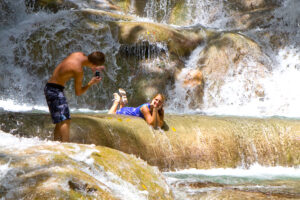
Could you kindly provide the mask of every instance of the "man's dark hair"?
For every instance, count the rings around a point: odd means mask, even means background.
[[[96,51],[98,52],[92,52],[92,53],[88,55],[88,60],[92,63],[96,65],[102,65],[105,61],[105,56],[102,52]]]

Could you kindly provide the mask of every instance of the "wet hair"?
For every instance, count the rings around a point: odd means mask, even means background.
[[[105,61],[105,56],[102,52],[96,51],[97,52],[92,52],[92,53],[88,55],[88,60],[95,65],[102,65]]]

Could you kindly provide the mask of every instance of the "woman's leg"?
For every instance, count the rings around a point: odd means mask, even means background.
[[[121,96],[122,99],[120,103],[123,103],[123,106],[122,107],[128,103],[127,96],[126,95],[126,91],[124,89],[120,88],[119,87],[119,92]]]
[[[108,112],[108,114],[116,114],[117,109],[120,101],[120,96],[116,93],[112,94],[114,95],[114,102],[112,106]]]

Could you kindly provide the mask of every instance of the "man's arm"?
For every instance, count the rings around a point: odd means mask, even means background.
[[[74,77],[75,81],[75,93],[78,97],[79,96],[86,92],[90,86],[96,83],[99,83],[101,81],[101,77],[94,77],[89,81],[87,85],[82,87],[83,73],[84,72],[79,72],[77,73],[76,73]]]

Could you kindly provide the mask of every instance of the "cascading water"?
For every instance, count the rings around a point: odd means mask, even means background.
[[[113,80],[117,79],[117,75],[120,70],[115,57],[118,50],[118,44],[114,42],[113,37],[105,24],[99,27],[92,37],[87,34],[79,36],[84,38],[85,42],[81,44],[80,39],[64,27],[74,27],[76,20],[71,21],[64,17],[69,16],[73,19],[78,17],[74,12],[63,11],[53,14],[42,12],[28,14],[23,1],[18,3],[5,1],[2,4],[1,27],[1,38],[7,38],[1,40],[1,84],[1,107],[10,110],[5,106],[8,101],[13,105],[24,104],[35,105],[35,108],[42,109],[36,106],[45,106],[44,98],[41,94],[44,84],[59,61],[63,59],[64,52],[81,51],[89,52],[100,46],[103,51],[112,56],[111,63],[107,63],[109,75],[106,83],[88,92],[88,95],[76,98],[72,92],[68,93],[71,105],[78,108],[85,107],[103,109],[108,107],[109,102],[107,96],[111,99],[111,92],[105,87],[118,87]],[[210,114],[240,115],[251,116],[270,116],[275,115],[297,117],[297,104],[299,96],[297,91],[299,68],[299,13],[293,9],[300,3],[291,0],[282,2],[280,7],[273,12],[274,19],[268,22],[264,22],[268,27],[264,28],[249,29],[241,32],[260,43],[265,55],[265,59],[271,61],[269,65],[273,70],[265,77],[260,77],[252,70],[251,65],[258,65],[250,57],[238,69],[239,73],[229,72],[225,78],[225,84],[220,88],[210,88],[211,80],[206,81],[204,89],[203,105],[198,107],[198,111]],[[222,10],[223,2],[215,1],[199,2],[190,0],[183,3],[187,10],[188,25],[192,26],[198,24],[209,27],[217,27],[230,30],[234,27],[223,27],[229,19],[229,14],[226,9]],[[192,112],[187,103],[182,103],[183,98],[189,102],[193,97],[185,97],[184,89],[180,89],[180,76],[179,81],[175,83],[175,89],[170,89],[169,96],[169,110],[175,113],[179,108],[181,112]],[[171,15],[172,1],[161,1],[157,2],[149,1],[146,6],[145,12],[149,18],[158,21],[158,13],[148,13],[163,10],[164,19]],[[199,48],[204,49],[205,45],[201,43],[201,47],[197,48],[186,61],[185,68],[182,73],[186,73],[195,67],[199,58]],[[285,36],[284,42],[280,47],[272,48],[272,41],[261,37],[262,33]],[[257,88],[252,82],[257,78],[261,88]],[[260,89],[265,95],[258,97],[255,93]],[[86,9],[88,5],[78,1],[78,5]],[[132,51],[144,51],[139,47],[134,47]],[[159,53],[159,49],[150,53],[151,48],[147,48],[150,54]],[[210,21],[202,16],[210,17],[214,15]],[[37,52],[34,50],[41,48],[43,52]],[[73,88],[72,82],[66,87]],[[142,54],[140,59],[147,59]],[[92,100],[100,103],[92,104]],[[42,60],[36,56],[45,57]],[[43,83],[36,86],[37,82]],[[54,50],[54,46],[60,50]],[[125,84],[125,78],[121,82]],[[159,20],[166,23],[166,20]],[[216,11],[212,12],[213,7]],[[46,28],[45,24],[50,27]]]
[[[3,4],[13,8],[8,14],[18,17],[12,18],[13,21],[3,21],[2,27],[0,31],[1,39],[1,76],[1,104],[4,109],[11,110],[6,106],[6,102],[10,101],[17,105],[21,104],[25,107],[29,107],[44,106],[43,87],[56,65],[65,58],[64,54],[68,54],[77,51],[82,51],[87,53],[100,49],[105,53],[115,57],[115,49],[118,49],[118,45],[114,41],[107,25],[101,24],[97,27],[92,28],[81,23],[81,17],[74,11],[60,11],[54,14],[51,14],[45,11],[40,11],[36,13],[26,13],[26,8],[23,1],[20,1],[16,7],[13,2],[4,1]],[[104,80],[104,84],[98,86],[90,90],[87,96],[76,98],[74,92],[66,93],[70,100],[71,105],[81,105],[77,108],[85,107],[92,98],[94,102],[100,101],[104,105],[109,101],[106,96],[103,100],[105,92],[109,96],[111,96],[110,92],[103,86],[108,81],[113,81],[119,68],[115,63],[115,58],[110,59],[108,55],[107,63],[110,67],[107,70],[107,80]],[[87,30],[79,36],[70,27]],[[73,88],[73,84],[71,81],[67,87]],[[93,75],[90,72],[89,78]],[[94,103],[93,107],[97,106]]]
[[[96,27],[91,21],[90,25],[88,19],[82,19],[86,12],[97,11],[97,4],[102,5],[104,2],[96,2],[89,4],[82,1],[72,1],[81,9],[77,10],[64,10],[53,13],[41,10],[41,11],[33,13],[25,5],[21,0],[16,6],[14,2],[6,1],[2,1],[2,9],[6,11],[3,15],[0,32],[1,38],[1,55],[0,64],[2,73],[0,81],[1,93],[0,105],[3,109],[12,111],[21,104],[21,110],[47,110],[46,103],[43,94],[43,89],[44,85],[49,78],[55,66],[65,58],[70,52],[81,51],[87,54],[96,50],[100,50],[107,55],[106,62],[106,75],[101,84],[90,89],[84,96],[76,97],[73,90],[74,86],[72,81],[65,86],[71,90],[66,90],[66,95],[72,108],[74,109],[89,108],[101,110],[106,109],[111,105],[112,93],[120,87],[124,87],[130,93],[132,87],[130,84],[132,75],[138,71],[138,63],[142,60],[160,58],[161,53],[168,53],[163,44],[157,44],[153,45],[147,41],[143,44],[133,45],[132,48],[128,46],[124,48],[115,40],[115,36],[107,23],[110,19],[91,16],[91,20],[96,20],[100,22]],[[132,55],[136,56],[137,62],[129,63],[127,67],[122,69],[117,62],[127,63],[126,58],[123,58],[122,54],[128,56]],[[86,70],[87,76],[84,82],[91,78],[92,74]]]
[[[265,116],[276,116],[299,117],[299,108],[298,104],[300,95],[297,88],[299,84],[298,78],[300,74],[299,67],[300,60],[299,47],[300,36],[299,25],[299,13],[296,8],[300,3],[292,0],[282,1],[280,7],[273,11],[274,19],[262,23],[262,28],[240,30],[241,33],[250,37],[260,44],[260,48],[263,50],[265,62],[266,62],[270,71],[266,72],[264,76],[259,75],[254,67],[260,64],[253,57],[249,56],[245,58],[243,62],[239,64],[236,70],[228,71],[224,78],[224,84],[220,87],[214,87],[215,79],[210,79],[206,80],[204,91],[203,104],[196,112],[205,113],[215,115],[231,115],[254,116],[258,117]],[[217,13],[223,13],[221,17],[217,17],[211,22],[197,18],[191,18],[195,21],[191,22],[192,26],[197,20],[202,26],[213,27],[216,25],[220,28],[227,30],[235,29],[231,25],[225,26],[228,21],[232,21],[234,17],[223,17],[231,14],[223,10],[219,9]],[[186,112],[195,112],[195,110],[189,108],[189,104],[181,103],[185,96],[184,88],[180,88],[182,84],[178,83],[175,89],[171,91],[171,99],[175,99],[170,104],[173,110],[178,110]],[[187,61],[186,63],[190,62],[189,60],[196,60],[200,58],[199,48],[196,48]],[[205,9],[207,5],[202,7],[199,2],[197,12],[200,10],[210,16],[210,9]],[[197,65],[197,60],[192,67],[185,65],[186,69],[182,71],[183,74]],[[207,4],[211,5],[216,4],[221,5],[223,4],[214,1]],[[182,104],[174,107],[177,101]],[[281,45],[277,46],[273,43],[280,43]],[[186,5],[191,4],[187,0]],[[263,95],[257,95],[257,93],[263,93]]]
[[[204,0],[206,1],[189,0],[183,1],[180,3],[170,0],[162,0],[158,1],[148,1],[145,7],[146,17],[151,19],[157,22],[164,23],[170,23],[170,16],[177,11],[172,11],[174,7],[183,7],[184,13],[181,17],[186,21],[184,25],[192,26],[197,25],[202,25],[207,26],[213,28],[225,28],[228,20],[226,12],[223,11],[224,8],[222,0],[216,0],[212,1]]]
[[[166,112],[180,114],[203,113],[211,115],[230,115],[264,117],[269,116],[300,117],[300,93],[298,87],[300,83],[300,16],[299,10],[300,2],[295,0],[267,1],[277,8],[268,8],[259,12],[271,9],[271,17],[255,23],[256,17],[248,27],[240,19],[247,18],[250,22],[252,12],[246,9],[246,13],[240,14],[236,8],[232,9],[233,1],[213,0],[200,1],[194,0],[181,1],[180,4],[171,0],[152,1],[145,2],[145,9],[141,19],[131,14],[135,21],[164,23],[173,27],[193,28],[206,27],[223,35],[230,31],[249,38],[258,44],[261,50],[262,60],[250,55],[242,57],[238,64],[231,68],[224,74],[221,86],[213,76],[206,79],[204,83],[202,100],[196,105],[193,101],[195,97],[191,88],[183,87],[185,78],[193,71],[206,67],[200,62],[209,45],[209,33],[201,44],[190,53],[189,57],[180,57],[183,65],[175,78],[161,76],[171,81],[166,81],[166,94],[168,98]],[[156,37],[153,32],[147,33],[148,39],[142,43],[131,45],[122,45],[117,40],[110,25],[116,22],[108,16],[86,16],[85,11],[109,10],[108,1],[71,1],[78,8],[61,10],[53,13],[46,10],[32,12],[22,0],[1,0],[0,5],[0,111],[25,111],[48,112],[43,94],[43,87],[56,65],[70,53],[76,51],[87,53],[99,49],[107,55],[107,73],[102,83],[89,91],[82,97],[75,97],[72,81],[67,84],[66,94],[73,112],[75,108],[85,113],[96,110],[105,110],[111,105],[112,93],[122,86],[131,94],[135,94],[132,82],[141,77],[140,85],[144,86],[144,78],[159,76],[173,67],[168,47],[165,43],[152,42],[151,37]],[[291,198],[299,198],[299,167],[270,167],[255,165],[247,168],[237,169],[223,169],[193,170],[165,173],[169,183],[175,189],[176,199],[190,199],[205,198],[230,199],[230,195],[221,193],[225,191],[236,191],[269,194],[275,194],[275,198],[281,195]],[[0,181],[6,181],[10,162],[0,163]],[[134,8],[138,1],[130,1],[129,12],[135,14]],[[257,71],[257,65],[265,65],[261,73]],[[214,191],[220,192],[219,196],[208,196]],[[0,138],[8,139],[6,133],[1,133]],[[154,88],[149,87],[142,92],[146,93]],[[93,75],[88,71],[86,81]],[[111,11],[115,14],[124,14],[120,11]],[[253,195],[253,198],[263,199],[263,197]],[[149,83],[159,84],[157,79]],[[130,63],[126,60],[134,56]],[[180,20],[174,20],[178,14]],[[258,148],[253,145],[253,152]],[[258,170],[266,173],[257,174]],[[235,198],[244,197],[242,192],[241,195]],[[175,13],[182,8],[181,12]]]

